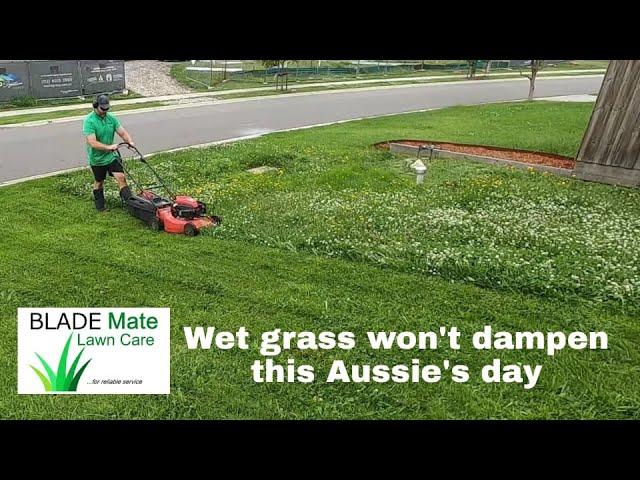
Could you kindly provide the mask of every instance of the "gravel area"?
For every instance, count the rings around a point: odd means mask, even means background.
[[[169,73],[172,63],[155,60],[135,60],[125,62],[126,87],[131,90],[144,96],[156,96],[178,94],[192,93],[192,90],[180,84],[171,77]]]

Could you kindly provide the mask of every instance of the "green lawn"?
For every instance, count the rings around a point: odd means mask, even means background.
[[[610,60],[571,60],[573,61],[564,62],[551,66],[547,66],[541,71],[551,70],[574,69],[605,69],[608,67]]]
[[[212,76],[207,72],[185,70],[191,64],[174,64],[171,69],[171,74],[179,83],[199,91],[208,91],[207,86],[212,83],[215,90],[224,90],[250,88],[258,88],[270,85],[275,87],[274,75],[267,75],[265,84],[265,76],[245,76],[228,74],[225,81],[223,72],[215,72]],[[325,66],[325,72],[320,71],[317,75],[306,76],[302,75],[298,76],[294,73],[289,73],[289,84],[303,85],[309,83],[333,82],[374,79],[383,80],[393,78],[434,76],[464,73],[459,70],[445,69],[418,71],[410,70],[396,71],[368,73],[361,73],[356,79],[355,74],[343,75],[333,74],[327,75]],[[289,68],[295,69],[295,64]],[[301,68],[306,64],[302,63]]]
[[[109,186],[110,211],[99,215],[93,211],[88,171],[1,188],[0,312],[1,412],[7,418],[640,418],[640,273],[640,195],[638,191],[469,162],[440,159],[433,162],[422,186],[404,170],[405,158],[371,148],[371,144],[389,139],[414,138],[480,143],[575,155],[593,105],[539,102],[465,107],[387,117],[273,135],[232,145],[154,156],[152,161],[181,192],[196,194],[226,219],[222,228],[194,238],[153,233],[118,208],[113,185]],[[172,307],[172,383],[170,396],[18,396],[16,392],[16,309],[20,306],[120,306]],[[259,357],[256,351],[187,351],[182,330],[184,325],[209,325],[232,330],[244,325],[254,335],[270,329],[356,332],[359,346],[349,351],[292,351],[275,358],[313,364],[319,377],[313,384],[254,384],[248,366]],[[460,351],[408,352],[396,350],[372,353],[363,340],[368,330],[423,330],[456,324],[465,336],[487,324],[508,331],[607,331],[610,349],[606,351],[563,351],[551,358],[541,352],[473,351],[465,341]],[[336,357],[349,364],[410,363],[412,358],[439,365],[446,359],[469,366],[473,379],[462,385],[445,379],[435,384],[323,384],[322,377]],[[478,377],[479,368],[496,357],[505,362],[544,365],[538,385],[529,391],[515,384],[483,384]],[[276,165],[278,173],[253,176],[243,170],[257,165]]]
[[[0,111],[31,108],[42,108],[65,105],[70,105],[79,104],[90,105],[93,99],[92,95],[85,98],[80,98],[76,97],[55,99],[38,99],[31,97],[19,97],[5,103],[0,104]],[[114,94],[110,95],[110,100],[120,100],[140,98],[143,96],[130,90],[129,90],[127,94]]]

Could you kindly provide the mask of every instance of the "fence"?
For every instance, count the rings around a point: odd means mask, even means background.
[[[465,74],[469,72],[469,63],[465,60],[405,60],[401,61],[377,60],[289,60],[285,68],[275,67],[264,68],[261,60],[195,60],[172,66],[172,71],[179,80],[196,89],[235,89],[250,88],[254,86],[275,86],[278,79],[277,74],[285,74],[290,84],[339,81],[354,79],[379,79],[383,82],[388,78],[411,77]],[[487,63],[490,62],[490,71],[502,71],[507,72],[527,67],[527,60],[476,60],[476,75],[480,76],[487,71]],[[545,60],[544,64],[556,64],[564,62],[560,60]]]
[[[243,88],[258,84],[275,86],[277,73],[286,73],[290,82],[317,82],[363,78],[379,78],[392,77],[467,73],[468,63],[464,61],[442,61],[438,62],[426,61],[409,61],[392,63],[388,61],[362,61],[360,65],[353,61],[329,61],[303,60],[291,62],[283,69],[277,67],[263,68],[260,61],[226,61],[201,60],[184,64],[182,75],[188,79],[191,86],[202,88]],[[509,60],[491,60],[491,69],[505,69],[511,66]],[[485,69],[487,60],[479,60],[477,66],[478,70]]]
[[[0,102],[6,102],[18,98],[27,96],[42,99],[77,97],[99,93],[109,93],[122,92],[125,88],[125,75],[124,60],[83,60],[79,61],[71,60],[38,60],[36,61],[0,61]]]

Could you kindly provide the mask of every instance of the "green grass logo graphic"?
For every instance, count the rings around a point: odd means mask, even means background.
[[[43,366],[47,374],[47,377],[39,370],[30,364],[30,366],[38,376],[47,392],[51,391],[72,392],[76,391],[80,378],[91,359],[90,359],[76,372],[77,367],[84,348],[76,356],[68,372],[66,371],[67,359],[70,344],[73,332],[69,337],[60,356],[56,374],[44,359],[37,353],[36,354]]]

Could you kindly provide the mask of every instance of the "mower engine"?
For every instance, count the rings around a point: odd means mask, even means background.
[[[172,214],[177,218],[189,220],[206,215],[206,205],[203,203],[187,196],[177,196],[172,206]]]

